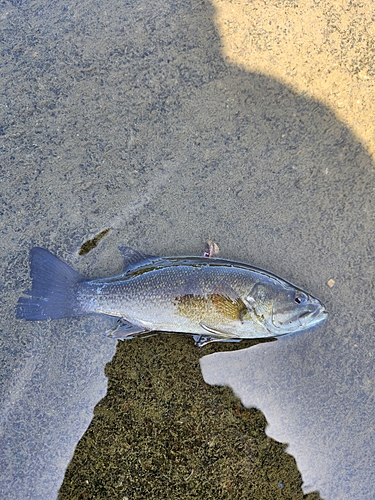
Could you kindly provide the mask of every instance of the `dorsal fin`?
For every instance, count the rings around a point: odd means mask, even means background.
[[[119,247],[119,249],[122,255],[124,262],[125,269],[127,269],[133,266],[150,258],[154,258],[154,256],[148,255],[141,252],[130,247],[122,246],[123,247]]]

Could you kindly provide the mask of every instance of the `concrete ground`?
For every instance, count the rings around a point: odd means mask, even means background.
[[[214,0],[103,2],[97,0],[13,1],[1,2],[0,35],[2,55],[0,125],[1,158],[0,169],[0,281],[2,288],[0,335],[1,354],[0,489],[2,498],[55,498],[61,485],[60,498],[172,498],[177,489],[181,498],[276,498],[373,499],[374,332],[373,321],[374,286],[374,99],[373,14],[371,4],[327,2],[229,2]],[[30,286],[28,253],[32,246],[45,246],[87,277],[111,275],[123,268],[118,247],[125,244],[155,255],[201,254],[207,239],[218,242],[221,256],[254,264],[299,285],[321,299],[329,311],[329,321],[313,331],[262,344],[208,346],[198,351],[188,336],[155,337],[117,344],[101,334],[114,322],[92,317],[30,323],[15,318],[15,305],[22,292]],[[110,229],[94,249],[81,256],[81,246],[105,229]]]

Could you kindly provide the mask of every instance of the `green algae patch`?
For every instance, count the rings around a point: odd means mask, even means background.
[[[301,477],[293,457],[285,452],[286,446],[266,436],[265,429],[267,422],[260,410],[245,408],[229,388],[208,385],[203,380],[198,359],[203,355],[220,350],[238,349],[237,345],[210,345],[200,350],[193,346],[193,341],[189,336],[165,334],[118,343],[116,355],[106,367],[108,390],[106,397],[96,406],[92,422],[77,446],[59,493],[59,500],[90,499],[215,499],[246,498],[267,500],[283,498],[316,500],[320,498],[318,494],[303,495]],[[240,346],[250,346],[256,342],[248,341]]]
[[[88,254],[91,250],[95,248],[103,237],[107,235],[111,228],[108,228],[102,231],[93,238],[89,240],[82,244],[79,250],[79,255],[84,255]]]

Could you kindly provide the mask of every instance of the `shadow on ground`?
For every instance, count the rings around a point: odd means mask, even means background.
[[[263,500],[280,498],[317,500],[321,497],[313,492],[304,496],[301,488],[302,480],[294,459],[285,452],[286,446],[265,435],[266,420],[260,410],[244,408],[229,388],[213,387],[205,383],[201,374],[199,359],[203,354],[218,350],[218,346],[197,349],[189,336],[158,335],[151,338],[120,342],[114,360],[107,364],[108,390],[106,397],[96,406],[93,420],[77,447],[73,458],[67,470],[59,495],[60,500],[87,499],[91,498],[134,499],[193,498],[202,499],[249,498]],[[227,343],[225,350],[231,349]],[[243,344],[249,346],[251,341]]]

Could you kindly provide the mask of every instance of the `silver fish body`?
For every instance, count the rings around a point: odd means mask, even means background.
[[[223,259],[199,257],[152,257],[128,248],[122,248],[126,267],[123,273],[114,277],[86,280],[72,269],[45,249],[35,248],[31,250],[31,275],[33,283],[29,298],[21,297],[17,307],[17,317],[29,320],[36,320],[74,316],[83,314],[98,313],[119,317],[121,321],[112,332],[112,336],[119,338],[128,338],[138,334],[154,331],[180,332],[194,335],[197,345],[203,345],[209,341],[237,341],[247,338],[257,338],[274,337],[310,328],[327,317],[324,306],[315,298],[291,284],[267,272],[248,265]]]

